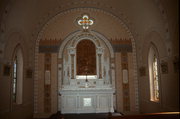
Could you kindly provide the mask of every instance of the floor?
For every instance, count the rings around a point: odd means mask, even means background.
[[[48,118],[46,119],[179,119],[179,112],[174,114],[154,113],[143,114],[135,115],[126,115],[126,116],[119,113],[111,113],[113,114],[107,113],[103,113],[87,114],[65,114],[57,113],[52,115]]]
[[[105,113],[97,113],[99,114],[96,113],[94,114],[67,114],[59,115],[57,114],[53,115],[48,119],[109,119],[110,115],[111,114]],[[121,115],[118,113],[114,113],[111,115]]]
[[[67,119],[108,119],[108,114],[67,114],[69,115],[64,115],[64,118]]]

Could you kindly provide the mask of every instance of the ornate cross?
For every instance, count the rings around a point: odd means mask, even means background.
[[[78,20],[78,24],[81,26],[83,26],[81,27],[85,30],[87,30],[91,24],[92,26],[94,22],[92,19],[89,19],[89,16],[85,14],[86,15],[83,15],[82,19]]]

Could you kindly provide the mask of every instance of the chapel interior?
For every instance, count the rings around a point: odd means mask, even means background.
[[[0,119],[78,119],[87,118],[94,119],[119,119],[123,118],[132,119],[152,119],[150,118],[163,119],[169,118],[178,119],[179,115],[179,0],[0,0]]]

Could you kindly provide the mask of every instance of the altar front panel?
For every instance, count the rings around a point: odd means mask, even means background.
[[[63,90],[59,93],[61,93],[61,112],[64,113],[101,113],[114,112],[113,105],[113,90]]]

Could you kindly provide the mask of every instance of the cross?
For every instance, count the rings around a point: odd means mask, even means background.
[[[92,19],[89,19],[88,15],[83,15],[82,19],[78,20],[78,24],[83,27],[84,30],[87,30],[91,24],[92,26],[94,22]]]

